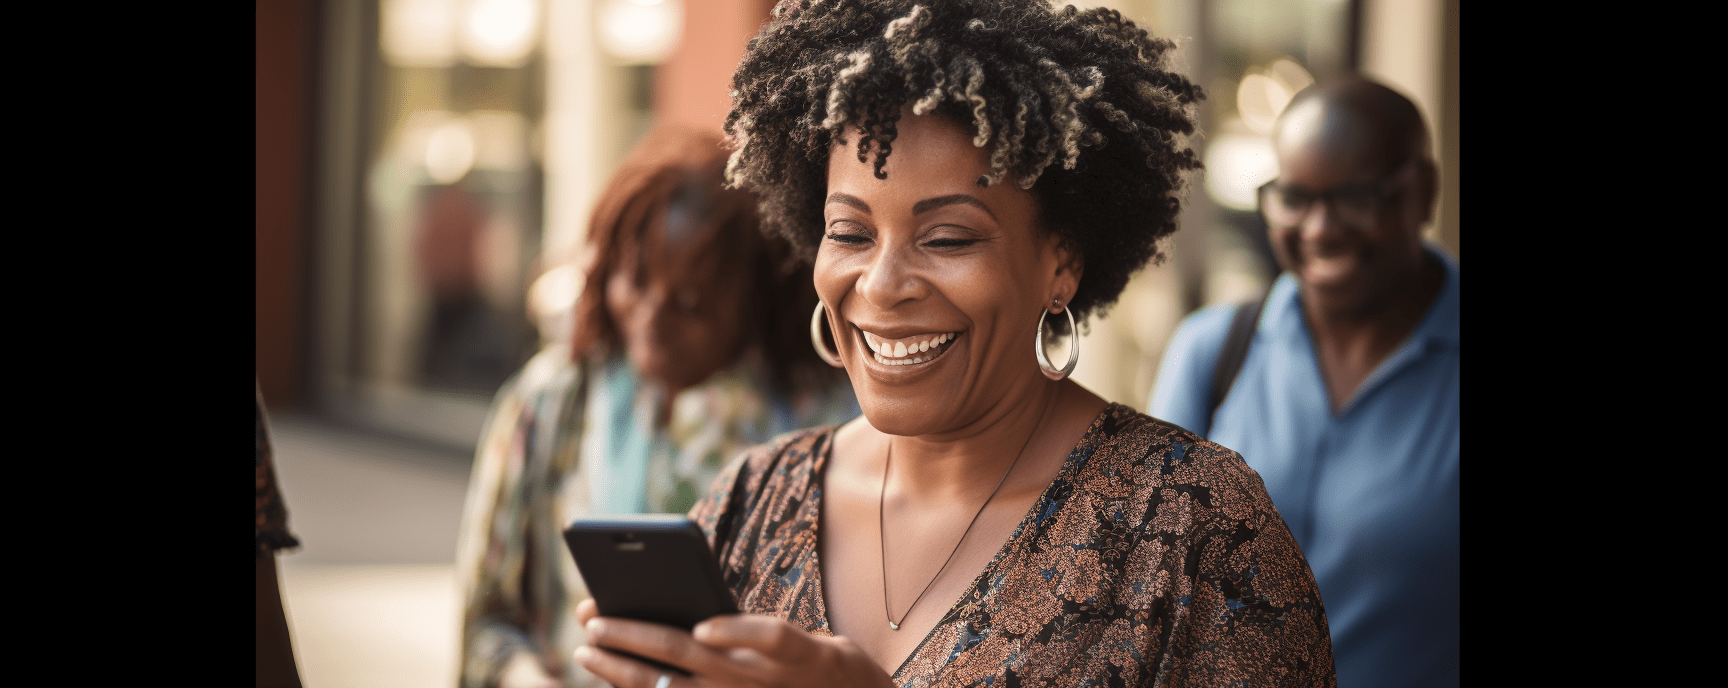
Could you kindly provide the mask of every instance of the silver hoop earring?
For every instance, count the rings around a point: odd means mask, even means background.
[[[1078,334],[1071,310],[1063,305],[1063,312],[1067,315],[1071,340],[1068,360],[1062,368],[1058,369],[1050,362],[1045,351],[1044,335],[1045,331],[1044,319],[1050,311],[1042,308],[1035,339],[1035,351],[1040,370],[1049,380],[1058,381],[1068,377],[1076,367],[1079,356],[1079,345]]]
[[[843,368],[844,365],[837,352],[831,352],[824,343],[822,333],[822,323],[827,319],[824,304],[819,300],[813,313],[810,328],[810,333],[813,346],[821,359],[831,367]]]

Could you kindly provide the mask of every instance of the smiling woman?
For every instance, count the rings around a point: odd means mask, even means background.
[[[815,346],[850,376],[864,417],[784,436],[735,459],[691,513],[705,529],[744,614],[711,618],[692,632],[601,616],[589,602],[577,608],[590,636],[575,660],[608,682],[625,688],[700,685],[1331,685],[1335,681],[1325,615],[1308,566],[1253,471],[1234,452],[1093,394],[1041,359],[1047,333],[1065,334],[1115,301],[1130,274],[1158,256],[1157,240],[1174,231],[1185,173],[1199,165],[1184,143],[1199,90],[1165,64],[1170,46],[1109,10],[1053,10],[1043,3],[952,0],[938,3],[831,1],[784,3],[752,44],[735,77],[730,180],[759,194],[764,225],[813,260],[818,306]],[[614,649],[686,668],[691,676],[661,672]]]
[[[989,170],[986,151],[971,144],[972,134],[948,117],[904,113],[898,125],[897,152],[882,165],[883,178],[876,177],[874,165],[847,154],[847,142],[839,140],[829,158],[828,195],[824,209],[827,232],[815,262],[817,292],[831,310],[842,358],[876,394],[859,396],[874,428],[893,435],[918,436],[976,422],[1016,396],[1043,397],[1035,389],[1049,382],[1038,374],[1027,343],[1046,304],[1058,313],[1077,288],[1083,258],[1042,227],[1034,195],[1012,184],[975,185]],[[946,339],[932,356],[927,348],[932,339]],[[1080,421],[1082,426],[1103,407],[1100,401]]]

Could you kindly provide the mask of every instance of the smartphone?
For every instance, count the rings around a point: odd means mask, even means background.
[[[578,519],[563,531],[565,542],[601,615],[634,619],[692,630],[695,624],[715,615],[737,613],[736,602],[720,576],[718,564],[700,528],[691,519],[675,514],[625,515]],[[637,657],[662,668],[673,668]]]

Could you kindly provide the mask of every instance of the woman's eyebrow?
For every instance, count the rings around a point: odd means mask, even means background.
[[[994,213],[983,202],[972,196],[963,194],[955,194],[922,200],[914,204],[912,211],[915,216],[942,207],[955,204],[968,204],[979,208],[988,214],[992,219],[996,219]]]
[[[866,213],[872,213],[870,206],[860,198],[840,192],[834,192],[829,195],[824,203],[838,203],[851,206]]]

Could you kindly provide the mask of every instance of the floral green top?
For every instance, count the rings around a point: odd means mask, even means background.
[[[1236,453],[1117,403],[1095,420],[1053,480],[991,562],[892,676],[898,686],[1336,686],[1327,619],[1310,568],[1255,473]],[[811,633],[829,636],[818,544],[824,467],[831,453],[833,429],[826,428],[790,435],[738,458],[691,515],[708,533],[723,574],[744,612],[776,614]]]
[[[518,651],[530,652],[573,687],[591,680],[568,660],[583,638],[572,611],[587,593],[562,540],[561,529],[576,517],[607,513],[685,513],[731,458],[751,446],[798,428],[846,421],[860,413],[851,389],[842,376],[834,387],[782,395],[772,393],[764,364],[753,355],[676,396],[667,417],[664,392],[640,379],[621,356],[575,364],[564,346],[551,346],[535,356],[497,394],[478,448],[459,537],[457,571],[464,599],[461,686],[493,686],[508,660]]]

